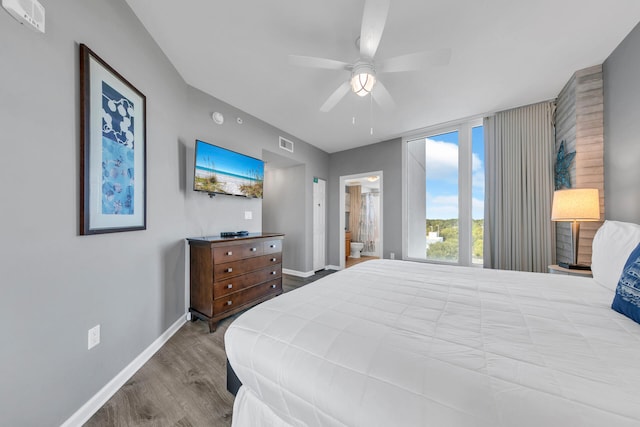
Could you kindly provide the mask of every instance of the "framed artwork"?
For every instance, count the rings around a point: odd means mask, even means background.
[[[80,234],[85,235],[140,230],[146,229],[146,97],[85,45],[81,43],[80,50],[81,135],[80,166],[81,179],[80,192]]]

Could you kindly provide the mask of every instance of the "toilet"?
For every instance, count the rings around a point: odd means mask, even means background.
[[[350,246],[351,250],[350,258],[360,258],[361,256],[361,252],[364,246],[365,245],[361,242],[351,242]]]

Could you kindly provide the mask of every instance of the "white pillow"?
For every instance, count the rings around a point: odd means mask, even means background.
[[[640,242],[640,225],[631,223],[607,220],[596,233],[592,245],[592,263],[591,267],[594,279],[601,284],[615,292],[619,280],[624,266],[630,254]]]

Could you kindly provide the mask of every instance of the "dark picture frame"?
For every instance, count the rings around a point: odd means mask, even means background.
[[[84,44],[80,44],[80,108],[81,112],[80,155],[80,235],[86,235],[141,230],[146,230],[146,97],[129,82]]]

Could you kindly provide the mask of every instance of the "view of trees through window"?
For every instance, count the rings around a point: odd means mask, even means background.
[[[484,162],[484,131],[483,126],[477,126],[472,128],[471,134],[472,138],[472,230],[472,263],[482,265],[483,263],[483,244],[484,222],[485,171]]]
[[[426,219],[427,238],[429,238],[429,233],[436,233],[436,237],[441,237],[442,241],[435,242],[428,245],[427,255],[427,259],[438,261],[449,261],[457,259],[459,246],[458,223],[458,219]],[[472,219],[472,258],[474,264],[482,263],[483,255],[483,243],[484,219]]]
[[[426,216],[426,260],[482,264],[483,260],[484,206],[484,135],[482,126],[467,128],[468,137],[457,130],[432,136],[425,139]],[[463,240],[472,247],[466,251],[467,259],[470,251],[470,260],[460,260],[460,221],[471,221],[463,228],[472,234]],[[461,194],[460,179],[471,180],[471,191],[464,190],[465,194]],[[471,170],[459,171],[460,158],[466,155],[466,164],[471,164]],[[465,212],[459,212],[460,206],[465,206]],[[471,152],[471,159],[466,153]],[[461,197],[466,199],[461,203]]]
[[[433,136],[426,139],[425,154],[427,243],[426,248],[426,260],[457,262],[459,257],[459,131],[454,131]]]

